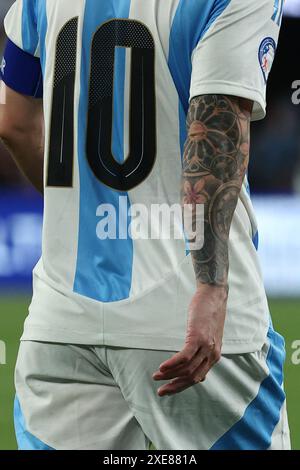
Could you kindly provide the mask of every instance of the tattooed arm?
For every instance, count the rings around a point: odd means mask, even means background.
[[[188,138],[185,147],[183,166],[182,191],[182,204],[193,204],[193,216],[195,217],[196,204],[204,204],[204,247],[200,250],[193,250],[191,254],[193,261],[197,282],[217,286],[227,286],[228,266],[228,240],[231,223],[248,165],[249,149],[249,136],[251,103],[237,98],[218,95],[198,96],[192,100],[187,118]]]
[[[191,250],[197,285],[197,290],[190,304],[186,340],[183,350],[161,365],[159,370],[154,375],[154,380],[172,380],[158,390],[160,396],[177,393],[182,391],[194,384],[203,381],[211,368],[220,358],[227,303],[229,262],[228,255],[229,232],[248,164],[249,156],[250,120],[252,106],[252,102],[238,98],[220,95],[207,95],[196,97],[191,101],[187,120],[188,136],[185,146],[182,181],[182,205],[192,205],[193,226],[196,227],[196,204],[204,204],[204,243],[201,249]]]

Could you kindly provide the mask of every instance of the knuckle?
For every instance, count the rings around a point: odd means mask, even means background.
[[[219,349],[215,349],[213,353],[213,359],[215,362],[219,362],[221,358],[221,351]]]
[[[184,364],[188,364],[191,360],[192,358],[192,354],[190,352],[186,352],[183,354],[182,361]]]
[[[187,374],[185,374],[189,377],[193,378],[194,374],[194,368],[190,366],[190,368],[189,366],[186,370]]]
[[[208,338],[203,338],[203,340],[201,342],[203,348],[208,352],[212,352],[214,350],[215,346],[215,345],[214,341],[213,341]]]
[[[207,348],[211,351],[213,352],[214,350],[215,352],[216,346],[214,341],[208,341],[207,344]]]
[[[186,354],[185,353],[182,357],[182,363],[184,364],[188,364],[189,360],[189,356]]]

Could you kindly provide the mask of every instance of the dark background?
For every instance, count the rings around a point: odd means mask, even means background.
[[[284,17],[277,53],[272,72],[269,79],[268,94],[268,107],[266,120],[252,124],[252,143],[249,176],[252,192],[300,193],[300,105],[292,104],[292,83],[296,80],[300,80],[300,20],[296,18],[290,18]]]

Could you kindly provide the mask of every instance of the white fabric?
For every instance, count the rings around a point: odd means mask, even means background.
[[[224,356],[208,375],[206,381],[174,396],[159,398],[156,392],[161,383],[153,382],[152,373],[173,353],[166,351],[160,351],[64,345],[23,341],[20,347],[16,371],[16,388],[28,431],[47,445],[57,450],[148,449],[149,439],[157,450],[208,450],[242,418],[248,406],[259,394],[261,383],[270,373],[266,361],[269,345],[265,344],[262,350],[249,354]],[[243,443],[241,450],[253,449],[256,429],[259,436],[266,436],[263,431],[264,420],[269,421],[270,417],[257,409],[252,412],[256,425],[244,430],[240,438]],[[279,423],[275,428],[271,446],[273,450],[286,450],[290,449],[289,432],[285,406],[283,406]],[[271,412],[275,396],[270,398],[269,414]]]
[[[212,94],[219,93],[243,97],[254,101],[253,120],[260,119],[265,116],[266,100],[266,89],[264,77],[261,71],[261,65],[258,59],[259,46],[266,37],[273,37],[277,42],[278,34],[278,25],[271,18],[274,11],[274,0],[264,0],[243,2],[239,0],[232,0],[226,10],[214,23],[198,44],[193,54],[193,70],[190,94],[191,97],[204,94]]]
[[[72,188],[45,188],[45,204],[42,257],[34,271],[33,282],[33,299],[22,339],[32,340],[173,350],[182,348],[185,335],[188,306],[195,289],[195,277],[190,256],[186,256],[185,240],[133,240],[132,273],[128,273],[131,289],[119,300],[95,299],[74,290],[79,255],[79,230],[85,209],[79,204],[86,188],[81,183],[77,149],[81,129],[75,125],[74,145],[75,151]],[[191,81],[190,95],[213,93],[237,95],[255,101],[253,120],[262,117],[265,109],[265,82],[259,59],[259,51],[263,39],[270,36],[277,42],[279,27],[272,19],[274,0],[232,1],[210,25],[207,17],[207,29],[187,58],[192,64]],[[153,204],[172,204],[180,202],[180,188],[181,166],[179,97],[169,59],[174,24],[178,21],[178,8],[187,8],[193,4],[186,0],[153,0],[145,2],[131,0],[129,17],[147,25],[155,41],[157,138],[157,158],[153,171],[144,183],[128,192],[129,204],[142,203],[148,208]],[[254,213],[245,181],[231,227],[229,247],[230,260],[229,283],[230,288],[223,346],[223,353],[245,353],[259,350],[264,343],[269,323],[269,312],[257,254],[252,241],[257,231]],[[46,130],[45,170],[47,170],[56,38],[64,25],[70,18],[78,16],[78,46],[75,92],[75,124],[80,117],[79,105],[82,94],[81,72],[87,61],[89,45],[83,48],[84,11],[89,6],[84,0],[68,1],[46,0],[47,23],[46,44],[40,44],[40,48],[45,50],[44,99]],[[6,31],[11,40],[22,48],[22,1],[18,0],[9,12],[5,22]],[[125,156],[128,145],[128,134],[130,51],[126,51],[124,140]],[[98,221],[96,205],[92,207],[93,219],[83,227],[86,233],[94,233]],[[36,7],[36,18],[31,18],[30,25],[36,24],[39,31],[41,27],[41,9]],[[225,3],[221,0],[211,2],[212,10]],[[102,244],[94,236],[96,250],[102,250]],[[103,277],[108,280],[111,273],[108,265]],[[92,178],[87,187],[94,187],[97,183]],[[114,8],[119,2],[112,2],[112,18]],[[186,33],[191,34],[187,24]],[[35,1],[40,7],[43,2]],[[200,2],[197,7],[206,5]]]

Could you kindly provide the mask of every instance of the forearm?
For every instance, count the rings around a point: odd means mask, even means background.
[[[193,226],[196,226],[196,204],[204,204],[204,243],[201,249],[190,250],[192,257],[197,283],[227,287],[229,266],[228,245],[230,228],[249,161],[250,120],[251,104],[237,98],[218,95],[207,95],[194,98],[191,102],[187,121],[188,137],[186,142],[183,163],[182,186],[182,203],[183,207],[188,204],[193,206]]]
[[[2,137],[2,141],[9,151],[20,170],[35,188],[43,195],[43,171],[44,151],[44,147],[42,135],[40,131],[23,132],[19,131],[11,132],[11,135]]]
[[[29,96],[18,93],[1,82],[1,86],[2,100],[0,104],[0,138],[8,149],[20,170],[35,187],[39,192],[43,193],[43,180],[44,126],[43,101]]]

